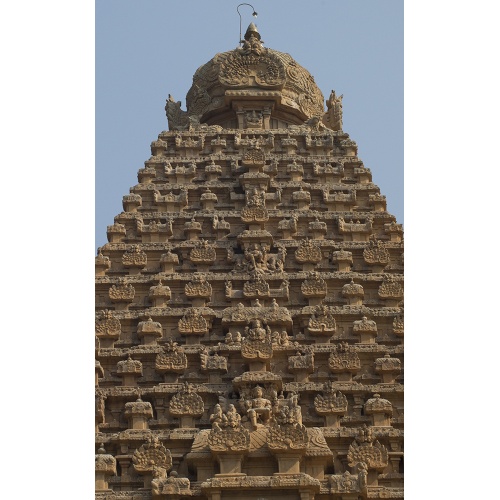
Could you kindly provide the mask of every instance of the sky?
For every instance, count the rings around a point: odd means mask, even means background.
[[[137,172],[150,156],[150,144],[168,126],[164,108],[168,93],[182,102],[182,109],[196,69],[217,54],[237,48],[241,21],[237,11],[238,2],[223,0],[213,1],[108,0],[95,3],[95,248],[107,243],[106,228],[122,210],[122,198],[137,181]],[[252,18],[252,8],[246,5],[239,6],[243,34],[250,22],[255,22],[266,47],[288,53],[312,74],[326,100],[332,89],[343,96],[343,128],[358,145],[358,155],[372,172],[373,181],[387,198],[387,210],[404,224],[403,71],[403,1],[399,0],[278,0],[268,1],[256,0],[250,3],[259,15]]]

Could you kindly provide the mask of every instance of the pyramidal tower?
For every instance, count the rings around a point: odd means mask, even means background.
[[[219,54],[197,70],[186,99],[186,111],[169,95],[166,105],[169,131],[163,131],[151,145],[152,155],[138,173],[138,182],[123,199],[123,210],[107,229],[108,243],[99,249],[96,259],[96,424],[95,486],[97,499],[317,500],[332,499],[403,498],[403,228],[386,209],[386,200],[372,180],[372,174],[357,155],[357,145],[342,128],[342,98],[332,91],[326,102],[310,73],[287,54],[266,48],[255,24],[249,24],[240,48]]]

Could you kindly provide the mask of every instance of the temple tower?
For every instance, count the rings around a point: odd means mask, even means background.
[[[151,145],[152,155],[138,173],[138,182],[123,199],[123,210],[107,229],[108,243],[98,250],[96,268],[96,498],[244,500],[270,499],[307,500],[403,497],[403,228],[386,209],[386,200],[372,180],[372,173],[357,155],[357,145],[342,128],[342,99],[333,90],[326,101],[310,74],[287,54],[266,48],[254,23],[247,28],[241,48],[218,54],[197,70],[186,99],[186,111],[170,95],[165,106],[169,127]]]

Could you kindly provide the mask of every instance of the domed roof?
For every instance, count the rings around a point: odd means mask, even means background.
[[[186,97],[187,112],[189,116],[197,116],[202,123],[207,119],[230,109],[232,101],[270,101],[275,111],[284,116],[292,117],[294,122],[302,122],[314,116],[321,117],[324,113],[324,97],[310,73],[296,62],[289,54],[262,47],[263,43],[255,25],[251,23],[246,32],[242,46],[230,51],[217,54],[208,62],[200,67],[193,76],[193,84]]]

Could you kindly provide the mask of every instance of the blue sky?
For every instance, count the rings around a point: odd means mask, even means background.
[[[191,85],[193,72],[217,53],[234,49],[238,45],[239,29],[238,2],[223,0],[208,2],[189,0],[170,2],[158,0],[107,0],[96,2],[96,237],[96,247],[106,243],[106,226],[112,224],[114,216],[122,211],[121,199],[137,181],[137,171],[150,156],[150,144],[162,130],[168,129],[164,106],[169,93],[185,107],[185,96]],[[311,73],[326,99],[332,89],[343,95],[344,129],[358,144],[358,155],[372,171],[373,180],[387,197],[389,211],[396,216],[398,222],[403,223],[403,4],[400,0],[362,1],[358,0],[310,1],[285,0],[261,1],[250,2],[258,13],[257,19],[251,17],[252,9],[247,6],[240,7],[243,33],[250,22],[255,21],[267,47],[288,53]]]

